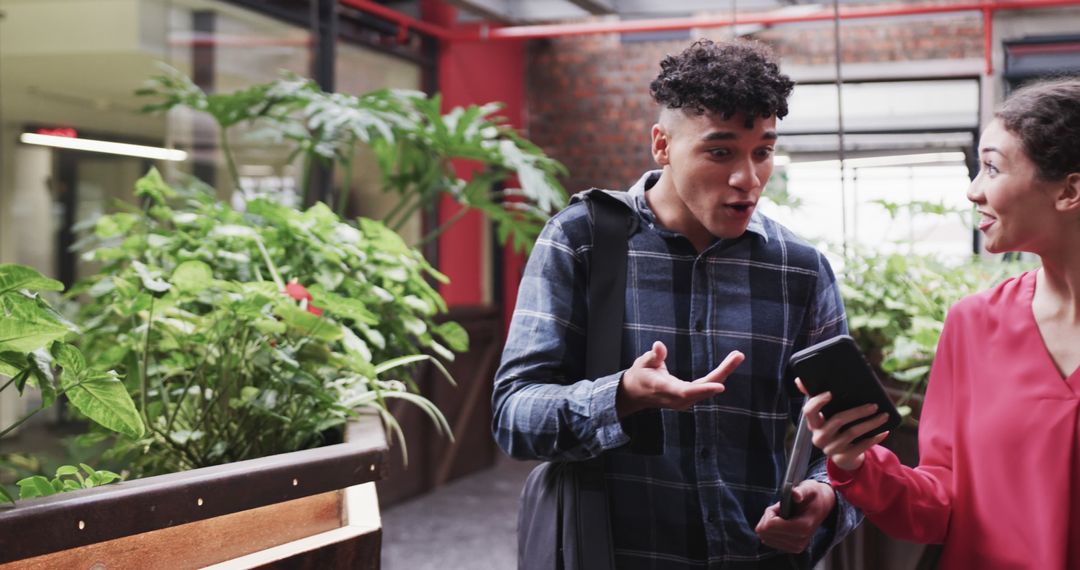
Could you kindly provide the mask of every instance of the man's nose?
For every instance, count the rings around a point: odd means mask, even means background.
[[[744,191],[750,191],[760,187],[761,182],[754,164],[752,160],[746,159],[736,164],[729,177],[729,186]]]

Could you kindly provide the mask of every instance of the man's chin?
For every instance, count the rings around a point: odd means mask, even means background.
[[[742,236],[746,231],[748,224],[733,225],[729,224],[724,224],[710,229],[710,233],[716,237],[722,239],[733,239]]]

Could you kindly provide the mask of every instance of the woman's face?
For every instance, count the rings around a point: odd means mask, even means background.
[[[974,203],[979,214],[977,224],[984,237],[984,245],[989,252],[1023,251],[1039,253],[1051,245],[1055,234],[1054,183],[1043,181],[1036,174],[1035,166],[1023,150],[1021,140],[1005,129],[999,120],[994,120],[983,132],[979,145],[980,170],[967,191],[967,198]]]

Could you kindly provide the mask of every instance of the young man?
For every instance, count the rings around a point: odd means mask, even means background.
[[[702,568],[807,568],[857,524],[859,514],[833,494],[820,459],[812,463],[809,478],[795,489],[795,514],[787,520],[778,517],[778,492],[785,465],[785,435],[803,402],[785,368],[792,352],[847,330],[834,275],[822,254],[755,209],[772,169],[777,120],[785,116],[793,82],[781,73],[764,46],[747,42],[718,44],[702,39],[677,56],[666,56],[650,91],[662,110],[652,130],[652,154],[661,170],[646,173],[626,194],[640,223],[629,239],[626,292],[626,310],[622,336],[624,370],[599,378],[585,378],[585,331],[589,313],[587,290],[592,240],[588,205],[576,202],[552,218],[539,238],[526,269],[500,369],[495,379],[493,434],[504,451],[515,458],[573,461],[602,457],[609,500],[615,564],[620,570]]]

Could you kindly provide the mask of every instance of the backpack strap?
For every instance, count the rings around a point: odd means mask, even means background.
[[[592,245],[588,286],[588,304],[586,377],[597,378],[620,369],[622,352],[621,342],[625,311],[625,295],[618,293],[626,291],[626,280],[629,237],[636,228],[638,218],[627,202],[629,198],[623,193],[607,192],[593,189],[581,198],[589,207],[592,219]]]

